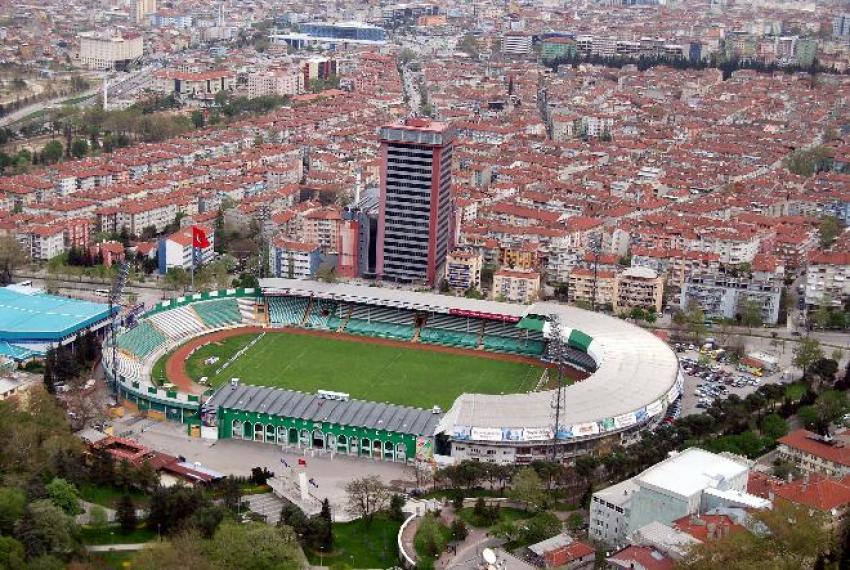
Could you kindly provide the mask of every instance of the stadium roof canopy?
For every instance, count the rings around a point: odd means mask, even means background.
[[[78,300],[42,293],[37,289],[13,288],[0,288],[0,340],[11,342],[57,342],[85,328],[106,320],[109,316],[109,305]]]
[[[313,394],[273,388],[241,385],[237,386],[224,385],[206,402],[205,406],[298,419],[420,436],[429,436],[433,434],[441,415],[417,408],[355,400],[333,400],[320,398]]]
[[[590,355],[596,363],[596,370],[586,379],[563,389],[558,431],[563,428],[565,438],[589,436],[625,428],[658,414],[680,394],[681,384],[678,359],[669,346],[653,333],[618,318],[552,302],[540,302],[529,306],[378,287],[274,278],[259,280],[264,293],[309,296],[356,302],[517,322],[528,314],[557,318],[565,343]],[[440,424],[437,431],[451,434],[460,427],[473,435],[475,428],[509,431],[514,428],[536,430],[554,428],[556,395],[554,391],[536,392],[504,395],[464,394],[457,399]]]

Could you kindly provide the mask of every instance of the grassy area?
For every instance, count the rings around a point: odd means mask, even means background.
[[[165,364],[174,351],[170,351],[160,358],[154,365],[151,371],[151,380],[157,385],[162,385],[166,380]]]
[[[469,507],[458,510],[457,515],[466,523],[471,526],[479,528],[491,527],[501,522],[513,522],[526,519],[533,515],[529,512],[524,510],[511,507],[501,507],[499,510],[499,520],[495,523],[489,523],[475,514],[473,508]]]
[[[397,564],[397,550],[396,539],[401,523],[384,517],[375,517],[370,524],[361,519],[345,523],[333,523],[334,547],[333,552],[322,555],[318,552],[306,551],[310,563],[314,565],[322,564],[327,567],[336,564],[345,564],[353,568],[390,568]]]
[[[129,494],[133,500],[137,508],[145,508],[149,502],[149,497],[146,495],[137,491],[127,491],[115,487],[86,484],[79,488],[81,498],[86,501],[106,507],[115,509],[123,495]]]
[[[790,384],[786,387],[785,395],[789,400],[793,401],[797,401],[801,399],[807,390],[807,386],[801,382]]]
[[[88,526],[84,526],[80,528],[80,536],[82,543],[90,545],[127,544],[131,544],[150,542],[156,538],[156,532],[146,527],[141,527],[128,534],[122,534],[117,526],[112,525],[101,529]]]
[[[97,568],[108,568],[118,570],[131,567],[132,562],[137,552],[104,552],[104,553],[91,554],[92,559],[98,563]]]
[[[194,380],[206,375],[215,387],[235,376],[247,384],[286,388],[310,393],[320,389],[348,392],[353,398],[428,408],[436,404],[448,409],[457,396],[465,392],[497,394],[529,391],[535,387],[543,371],[541,366],[462,355],[295,334],[275,333],[265,336],[225,370],[216,375],[214,371],[253,339],[254,335],[237,336],[199,349],[187,361],[187,371]],[[215,364],[205,365],[203,361],[212,356],[220,357]]]

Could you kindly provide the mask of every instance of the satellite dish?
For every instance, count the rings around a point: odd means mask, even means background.
[[[489,565],[493,565],[496,561],[497,558],[495,552],[489,548],[485,548],[482,552],[483,559]]]

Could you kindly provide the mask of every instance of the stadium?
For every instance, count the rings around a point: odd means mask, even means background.
[[[0,289],[0,355],[19,363],[43,355],[49,347],[71,344],[80,335],[90,331],[97,332],[108,326],[110,322],[109,305],[89,302],[44,293],[41,289],[28,286],[11,285]]]
[[[652,333],[613,317],[553,303],[519,305],[386,288],[284,279],[263,279],[259,290],[234,289],[191,295],[159,304],[117,335],[115,346],[105,350],[105,369],[120,399],[144,411],[188,424],[195,433],[209,439],[233,438],[396,461],[426,460],[434,457],[524,463],[556,453],[562,460],[631,438],[640,430],[660,420],[681,392],[682,378],[674,352]],[[559,384],[557,371],[566,372],[566,381]]]

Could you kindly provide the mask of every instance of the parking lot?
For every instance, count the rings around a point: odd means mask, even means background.
[[[707,358],[694,345],[684,345],[677,352],[685,376],[684,393],[682,400],[681,415],[701,413],[716,399],[724,399],[733,394],[743,398],[757,390],[762,384],[789,383],[791,379],[784,379],[780,370],[773,372],[763,371],[761,376],[740,371],[723,356],[718,360]]]

